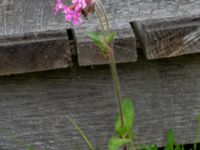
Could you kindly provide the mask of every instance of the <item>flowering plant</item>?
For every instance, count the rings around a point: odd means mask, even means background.
[[[70,6],[63,4],[61,0],[57,0],[57,3],[55,7],[55,16],[60,10],[64,15],[66,21],[71,22],[73,26],[77,26],[82,23],[85,17],[86,19],[89,14],[96,14],[98,18],[101,28],[101,32],[87,32],[88,37],[92,40],[97,47],[99,47],[105,59],[107,59],[110,63],[111,72],[115,91],[116,96],[119,110],[119,113],[115,125],[115,131],[116,135],[111,138],[108,143],[108,150],[117,150],[122,147],[125,150],[137,150],[134,144],[135,136],[135,132],[133,131],[134,117],[134,111],[132,101],[128,98],[122,101],[120,85],[113,49],[113,42],[117,34],[116,32],[110,32],[109,21],[105,10],[100,0],[72,0],[72,5]],[[165,150],[174,150],[174,146],[176,150],[184,150],[184,147],[176,144],[173,136],[173,132],[170,130],[168,133],[167,138],[168,140],[166,145]],[[90,150],[94,150],[95,149],[93,145],[81,129],[77,124],[71,117],[67,115],[68,120],[69,120],[80,134],[82,138],[86,143]],[[158,148],[155,144],[155,146],[145,146],[141,149],[150,150],[158,150]],[[197,150],[197,144],[194,145],[194,150]],[[200,118],[198,124],[198,129],[200,125]],[[196,141],[198,141],[198,137],[197,139]]]
[[[107,16],[106,12],[100,0],[72,0],[72,5],[70,6],[64,5],[61,0],[57,0],[57,3],[55,7],[55,15],[59,10],[65,15],[65,20],[72,23],[72,25],[76,26],[82,23],[84,18],[86,18],[90,14],[96,13],[97,17],[98,17],[101,29],[101,32],[87,32],[88,37],[93,41],[96,46],[100,48],[103,55],[110,63],[113,82],[118,104],[119,111],[119,115],[116,122],[115,128],[116,132],[116,136],[112,137],[109,142],[109,150],[117,150],[119,147],[124,146],[124,150],[126,150],[128,144],[132,144],[132,149],[135,149],[133,143],[130,141],[133,141],[133,136],[132,129],[134,121],[134,113],[133,108],[132,101],[128,98],[123,101],[122,100],[119,80],[115,61],[113,49],[113,41],[116,36],[116,32],[110,32],[109,22]],[[68,116],[68,118],[75,127],[80,133],[87,144],[90,150],[94,150],[94,148],[87,138],[81,130],[73,120],[73,119]]]
[[[76,26],[83,22],[82,15],[87,9],[93,5],[93,1],[91,0],[72,0],[72,5],[70,6],[66,6],[68,5],[63,4],[61,0],[58,0],[56,6],[55,5],[55,10],[54,15],[56,15],[59,10],[61,10],[65,17],[65,20],[72,23],[75,27]]]

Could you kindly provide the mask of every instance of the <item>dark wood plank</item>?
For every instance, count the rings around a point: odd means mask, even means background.
[[[68,36],[66,31],[56,31],[54,32],[44,32],[29,34],[23,36],[9,37],[4,37],[0,38],[0,75],[5,75],[23,73],[38,71],[42,71],[51,69],[55,69],[68,67],[72,65],[71,60],[71,54],[69,41]]]
[[[173,18],[155,19],[139,21],[135,21],[133,24],[133,28],[134,28],[139,40],[142,44],[143,48],[148,59],[171,57],[187,54],[200,52],[200,16],[188,16],[179,18],[177,17]]]
[[[44,149],[53,150],[76,150],[75,140],[81,141],[81,148],[86,149],[78,134],[67,120],[65,114],[71,115],[88,135],[91,140],[95,143],[95,139],[102,140],[103,149],[107,149],[107,141],[114,132],[115,115],[117,111],[110,74],[109,68],[105,66],[98,66],[91,68],[92,67],[71,68],[55,71],[6,77],[0,77],[0,148],[5,147],[9,150],[23,149],[24,147],[20,142],[33,145],[36,150]],[[200,103],[199,99],[200,91],[200,69],[198,69],[200,64],[200,54],[196,54],[175,58],[151,61],[141,60],[135,63],[125,64],[119,65],[119,72],[122,85],[122,93],[123,97],[129,96],[134,101],[136,117],[135,124],[139,143],[159,144],[160,146],[164,144],[166,132],[170,128],[174,130],[178,143],[191,143],[195,141],[195,137],[196,117],[200,109]]]

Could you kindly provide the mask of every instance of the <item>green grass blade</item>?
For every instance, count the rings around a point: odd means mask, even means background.
[[[88,139],[84,132],[82,131],[78,125],[71,117],[67,115],[68,116],[66,116],[69,121],[71,122],[74,127],[78,132],[81,136],[82,138],[85,142],[90,150],[94,150],[94,147]]]
[[[197,144],[199,141],[199,135],[200,121],[200,112],[197,118],[197,122],[196,133],[195,143],[194,146],[194,150],[197,150]]]

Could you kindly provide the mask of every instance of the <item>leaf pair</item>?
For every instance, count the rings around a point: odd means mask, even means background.
[[[126,136],[131,134],[132,133],[131,131],[133,127],[134,121],[134,110],[132,102],[129,98],[126,98],[123,103],[122,105],[122,109],[123,117],[124,125],[122,128],[121,124],[121,120],[119,115],[118,115],[115,125],[115,130],[116,134],[120,137],[126,137]]]
[[[97,47],[99,47],[104,55],[106,54],[108,46],[113,42],[115,37],[116,37],[117,33],[115,32],[112,33],[108,35],[100,33],[101,32],[86,32],[87,36],[92,40]]]
[[[124,125],[122,128],[121,123],[121,119],[119,114],[117,117],[117,119],[115,125],[115,131],[117,135],[117,137],[112,137],[109,141],[108,149],[111,150],[117,150],[121,147],[125,145],[127,145],[131,143],[132,138],[130,138],[130,136],[132,133],[131,129],[132,130],[134,122],[134,111],[132,101],[128,98],[126,98],[123,102],[122,107],[123,117]]]

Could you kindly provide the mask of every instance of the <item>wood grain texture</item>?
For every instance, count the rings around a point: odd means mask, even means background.
[[[81,147],[86,150],[86,148],[79,136],[65,116],[67,114],[73,117],[82,128],[88,135],[95,144],[98,140],[102,141],[103,149],[106,149],[107,141],[114,132],[115,115],[117,111],[109,69],[107,66],[97,66],[92,69],[89,67],[75,68],[75,67],[62,70],[6,77],[0,77],[0,148],[4,147],[8,150],[20,150],[25,147],[21,143],[33,145],[36,150],[76,150],[75,140],[81,141]],[[179,57],[175,59],[168,59],[149,61],[145,60],[141,60],[135,63],[119,65],[119,72],[122,85],[122,93],[123,97],[128,96],[133,99],[136,114],[135,127],[138,134],[138,140],[140,143],[159,144],[160,146],[164,144],[166,139],[165,136],[168,129],[173,129],[178,143],[192,143],[195,139],[196,116],[198,115],[200,108],[200,102],[199,98],[200,94],[200,69],[199,71],[200,57],[198,54]]]
[[[135,47],[136,43],[135,37],[133,33],[129,23],[135,20],[147,19],[172,17],[183,16],[190,16],[200,13],[199,5],[200,7],[200,0],[175,0],[160,1],[156,0],[139,0],[135,1],[131,0],[101,0],[107,10],[112,30],[119,32],[119,36],[116,41],[116,46],[115,50],[116,56],[118,62],[125,62],[136,61],[136,51]],[[34,32],[46,31],[51,30],[59,30],[68,28],[72,28],[70,24],[65,22],[63,15],[60,13],[55,17],[53,14],[53,8],[55,4],[56,0],[52,1],[40,0],[17,0],[19,1],[11,0],[0,0],[0,35],[2,36],[9,35],[14,36],[18,34],[23,36],[25,33]],[[85,36],[85,31],[94,31],[99,30],[97,18],[94,15],[87,20],[80,26],[74,29],[75,30],[79,52],[79,61],[80,65],[98,64],[102,64],[107,63],[102,58],[98,49],[91,44]]]
[[[57,0],[48,1],[46,0],[10,0],[0,0],[0,35],[8,35],[23,34],[29,32],[33,32],[53,30],[59,30],[63,29],[70,28],[71,25],[64,20],[62,14],[60,13],[55,17],[53,14],[53,9]],[[169,0],[165,1],[161,0],[139,0],[135,1],[131,0],[101,0],[108,12],[110,21],[112,25],[121,26],[117,29],[122,29],[123,26],[136,19],[150,18],[160,18],[180,16],[188,16],[200,13],[199,7],[200,5],[200,0]],[[84,21],[84,23],[80,26],[87,29],[96,29],[97,20],[94,16],[92,19],[94,21]],[[78,33],[86,31],[79,30]],[[69,2],[71,0],[66,0]]]
[[[142,44],[146,55],[148,59],[162,58],[171,57],[187,54],[200,52],[200,16],[188,16],[190,17],[184,17],[180,18],[176,17],[174,18],[166,18],[153,20],[149,20],[137,21],[133,22],[133,28],[135,29],[135,33],[136,33],[139,40]]]
[[[0,38],[0,75],[5,75],[23,73],[38,71],[42,71],[51,69],[55,69],[68,67],[72,64],[71,61],[71,57],[70,46],[68,36],[66,31],[57,31],[53,32],[43,32],[28,34],[21,37],[22,36],[14,37],[10,36]]]

